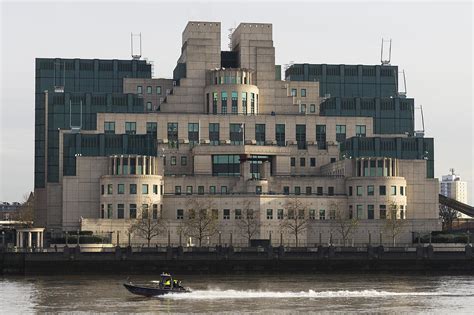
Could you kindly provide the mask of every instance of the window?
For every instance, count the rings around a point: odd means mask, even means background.
[[[209,123],[209,135],[210,145],[219,145],[219,123]]]
[[[232,91],[231,98],[231,110],[232,114],[237,114],[238,112],[238,93],[236,91]]]
[[[405,210],[403,205],[400,205],[400,219],[405,219]]]
[[[303,220],[305,217],[305,210],[303,209],[299,209],[298,212],[298,219],[299,219]]]
[[[229,220],[230,218],[230,209],[223,209],[223,219],[225,220]]]
[[[356,206],[357,208],[357,219],[363,219],[363,205],[358,205]]]
[[[221,94],[221,113],[223,114],[227,114],[227,93],[226,91],[222,91]]]
[[[336,162],[336,158],[330,158],[330,163],[335,163]]]
[[[137,194],[137,185],[135,184],[130,184],[130,194]]]
[[[277,219],[279,220],[283,220],[284,218],[284,210],[282,209],[277,209]]]
[[[312,193],[312,187],[311,186],[307,186],[306,189],[306,195],[311,195]]]
[[[290,160],[290,165],[291,167],[295,167],[296,163],[296,161],[295,157],[291,157]]]
[[[221,186],[221,194],[227,194],[228,193],[227,186]]]
[[[327,148],[326,139],[326,125],[316,125],[316,138],[318,149],[323,150],[324,150]]]
[[[104,133],[107,134],[115,134],[115,122],[104,122]]]
[[[137,134],[136,133],[136,122],[125,122],[125,133],[131,135]]]
[[[113,194],[113,184],[108,184],[107,187],[107,194]]]
[[[198,186],[198,194],[200,195],[204,195],[204,186]]]
[[[380,219],[385,219],[387,218],[386,213],[386,205],[380,205],[379,207],[380,215]]]
[[[364,125],[356,125],[356,136],[359,137],[365,137],[366,135],[366,126]]]
[[[124,184],[118,184],[117,191],[118,194],[123,194],[125,193],[125,189]]]
[[[333,196],[334,194],[334,187],[330,186],[328,188],[328,194],[329,196]]]
[[[275,137],[277,144],[277,146],[284,146],[286,145],[285,134],[285,124],[276,124],[275,129]]]
[[[374,218],[374,205],[368,205],[368,217],[366,217],[370,220],[373,220]]]
[[[373,185],[369,185],[368,187],[367,185],[367,195],[370,196],[374,196],[374,187]]]
[[[147,111],[151,111],[152,109],[152,102],[147,102],[146,105],[146,109]]]
[[[255,127],[255,134],[256,144],[259,145],[265,145],[265,124],[256,124]]]
[[[245,116],[247,113],[247,92],[242,92],[242,112]]]
[[[318,185],[316,194],[319,195],[323,195],[323,187],[319,186]]]
[[[161,86],[156,86],[156,94],[161,95],[162,91]]]
[[[394,196],[397,194],[397,186],[391,186],[391,195]]]
[[[148,184],[142,184],[142,194],[148,194]]]
[[[157,195],[158,193],[158,185],[153,185],[153,194]]]
[[[295,186],[294,191],[295,195],[300,195],[301,193],[301,188],[299,186]]]
[[[104,206],[105,208],[104,204],[101,204],[101,207],[100,218],[104,219],[105,217],[105,211]]]
[[[363,194],[363,187],[361,186],[357,186],[356,188],[356,192],[357,196],[362,196]]]
[[[301,97],[306,97],[306,89],[301,89]]]
[[[386,194],[386,187],[385,185],[381,185],[380,187],[379,185],[379,195],[381,196],[385,196]]]
[[[242,218],[242,214],[241,209],[235,209],[235,219],[237,220],[241,220]]]
[[[217,220],[219,218],[219,214],[218,209],[213,209],[212,208],[211,213],[212,218]]]
[[[295,210],[293,209],[289,209],[287,210],[288,216],[287,214],[288,219],[294,219],[295,217]]]
[[[123,219],[124,217],[124,204],[118,204],[117,207],[117,218],[119,219]]]
[[[142,218],[144,219],[148,219],[149,212],[149,208],[148,204],[142,204],[142,208],[141,206],[142,212]]]
[[[152,87],[151,86],[147,86],[147,94],[152,94]]]
[[[346,138],[346,125],[336,125],[336,141],[340,143],[344,142]]]
[[[245,125],[240,123],[234,124],[236,123],[232,123],[229,125],[230,135],[229,133],[231,144],[236,145],[242,145],[244,140],[243,138],[245,131]]]
[[[179,220],[183,220],[184,218],[184,210],[182,209],[177,209],[176,216],[177,219]]]
[[[210,186],[209,189],[210,194],[216,194],[216,186]]]
[[[310,209],[309,212],[309,219],[311,220],[315,220],[316,218],[316,210],[314,209]]]
[[[349,196],[351,196],[353,195],[353,187],[351,186],[347,187],[349,188],[349,194],[348,192]]]
[[[311,167],[315,167],[316,165],[316,158],[312,157],[314,158],[310,158],[310,165]]]
[[[213,113],[214,115],[217,114],[217,106],[218,98],[218,94],[217,92],[213,92]]]
[[[104,195],[105,194],[105,190],[104,185],[101,185],[101,194]]]
[[[188,123],[188,138],[190,146],[190,147],[194,147],[195,145],[199,144],[199,123]]]
[[[181,186],[175,186],[175,195],[181,195]]]
[[[186,186],[186,194],[188,195],[192,195],[193,191],[193,186]]]
[[[300,111],[301,114],[305,114],[306,112],[306,104],[301,104]]]
[[[255,93],[250,93],[251,99],[250,101],[251,109],[250,111],[252,116],[253,115],[255,114]]]
[[[107,217],[108,219],[112,219],[113,217],[113,206],[112,204],[108,204],[107,207]]]
[[[240,155],[212,155],[212,176],[240,176]]]
[[[142,92],[142,86],[137,86],[137,94],[140,94],[138,95],[142,94],[143,90]]]
[[[129,204],[129,218],[132,219],[136,219],[137,215],[137,208],[136,204]]]
[[[256,188],[256,193],[257,195],[261,195],[262,193],[262,186],[257,185]]]
[[[324,209],[320,209],[322,210],[319,210],[319,220],[325,220],[326,218],[325,210]]]
[[[305,167],[305,158],[303,157],[304,158],[300,158],[300,167]]]
[[[157,220],[158,218],[158,206],[157,204],[153,204],[152,213],[152,218],[153,220]]]
[[[186,166],[187,164],[187,156],[181,156],[181,166]]]
[[[335,220],[336,218],[336,210],[329,210],[329,219],[331,220]]]
[[[353,217],[353,206],[351,205],[349,205],[349,219],[351,219],[352,221]]]
[[[177,161],[176,156],[171,156],[171,160],[170,164],[172,165],[176,165]]]
[[[283,189],[283,194],[285,195],[289,195],[289,186],[284,186]]]
[[[315,113],[316,112],[315,108],[315,104],[310,104],[310,113]]]
[[[272,220],[273,218],[273,209],[267,209],[266,216],[266,217],[268,220]]]
[[[302,124],[297,124],[296,127],[296,137],[297,145],[299,150],[304,150],[307,148],[306,141],[306,125]]]
[[[404,193],[404,186],[400,186],[400,195],[402,195],[403,197]]]
[[[168,146],[171,148],[178,148],[178,123],[176,122],[168,122],[167,127]]]
[[[296,97],[297,95],[297,89],[293,88],[291,90],[291,96],[292,96]]]
[[[155,122],[147,122],[146,125],[146,133],[149,137],[150,136],[154,138],[157,138],[157,123]]]

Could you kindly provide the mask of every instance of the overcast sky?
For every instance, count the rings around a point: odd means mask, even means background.
[[[424,105],[426,136],[435,138],[435,176],[439,177],[453,168],[469,183],[469,199],[472,203],[474,193],[473,176],[473,124],[472,47],[473,36],[472,23],[473,7],[471,2],[423,2],[414,4],[405,2],[380,3],[372,2],[298,3],[292,1],[276,3],[238,2],[232,3],[207,3],[105,2],[100,4],[37,2],[33,3],[1,2],[1,12],[0,187],[0,201],[13,201],[21,199],[24,193],[33,190],[34,146],[34,61],[36,57],[91,58],[130,59],[130,33],[142,32],[143,56],[154,62],[156,77],[170,78],[180,52],[182,31],[189,20],[222,21],[222,47],[227,50],[228,29],[242,22],[264,22],[273,24],[273,35],[277,64],[286,64],[291,61],[313,63],[380,64],[380,38],[392,38],[392,63],[406,70],[408,96],[415,98],[416,105]]]

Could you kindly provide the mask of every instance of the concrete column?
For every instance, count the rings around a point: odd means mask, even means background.
[[[388,162],[389,163],[388,166],[389,166],[388,169],[388,176],[393,176],[392,173],[392,159],[390,158],[389,157]]]
[[[119,175],[123,174],[123,158],[121,155],[120,160],[120,168],[118,170],[117,175]]]
[[[44,235],[44,232],[40,232],[39,234],[40,246],[42,249],[43,247],[44,238],[43,240]]]
[[[364,159],[362,158],[360,158],[360,172],[362,178],[364,175]]]
[[[21,232],[16,231],[16,247],[17,247],[21,246],[18,244],[20,244],[20,240],[19,237],[20,239],[19,233]]]
[[[385,171],[386,159],[384,158],[381,160],[383,161],[382,166],[382,176],[385,176]]]
[[[152,166],[151,161],[151,157],[149,157],[147,158],[148,164],[147,174],[150,175],[152,174],[151,169],[151,164]]]
[[[32,232],[28,232],[28,247],[31,248],[32,246]]]
[[[22,248],[23,248],[23,232],[19,232],[19,241],[20,239],[19,247]]]

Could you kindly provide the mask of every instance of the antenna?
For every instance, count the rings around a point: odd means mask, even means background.
[[[450,168],[449,170],[453,176],[454,174],[455,176],[455,169],[454,168]]]
[[[388,40],[384,40],[382,37],[381,48],[381,64],[384,65],[390,65],[391,59],[391,53],[392,39]],[[387,43],[389,45],[388,50],[388,56],[385,56],[389,58],[384,58],[384,49],[384,48]]]
[[[232,35],[235,28],[229,28],[228,30],[229,32],[228,36],[229,42],[228,46],[229,50],[232,50]]]
[[[142,40],[141,31],[139,34],[135,34],[131,33],[131,53],[132,59],[137,60],[138,60],[141,58],[142,54]],[[134,40],[138,38],[139,51],[135,51],[134,46]]]
[[[406,80],[405,70],[401,71],[403,72],[398,72],[399,76],[400,74],[402,75],[403,83],[403,89],[404,90],[400,91],[401,86],[397,84],[397,92],[398,96],[402,97],[406,97],[407,93]]]

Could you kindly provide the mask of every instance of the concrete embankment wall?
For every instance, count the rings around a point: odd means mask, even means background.
[[[148,251],[134,252],[129,248],[118,248],[113,252],[85,253],[78,248],[67,248],[64,252],[50,253],[0,253],[0,272],[5,274],[123,274],[158,273],[164,271],[183,274],[202,273],[250,273],[319,272],[423,272],[445,273],[456,272],[474,274],[474,262],[471,245],[457,251],[434,251],[432,246],[414,248],[410,249],[400,248],[367,247],[366,249],[356,248],[337,248],[329,246],[310,249],[302,249],[286,250],[282,247],[243,251],[235,251],[231,248],[218,248],[210,250],[206,248],[183,251],[183,248],[168,248],[161,250],[149,249]]]

